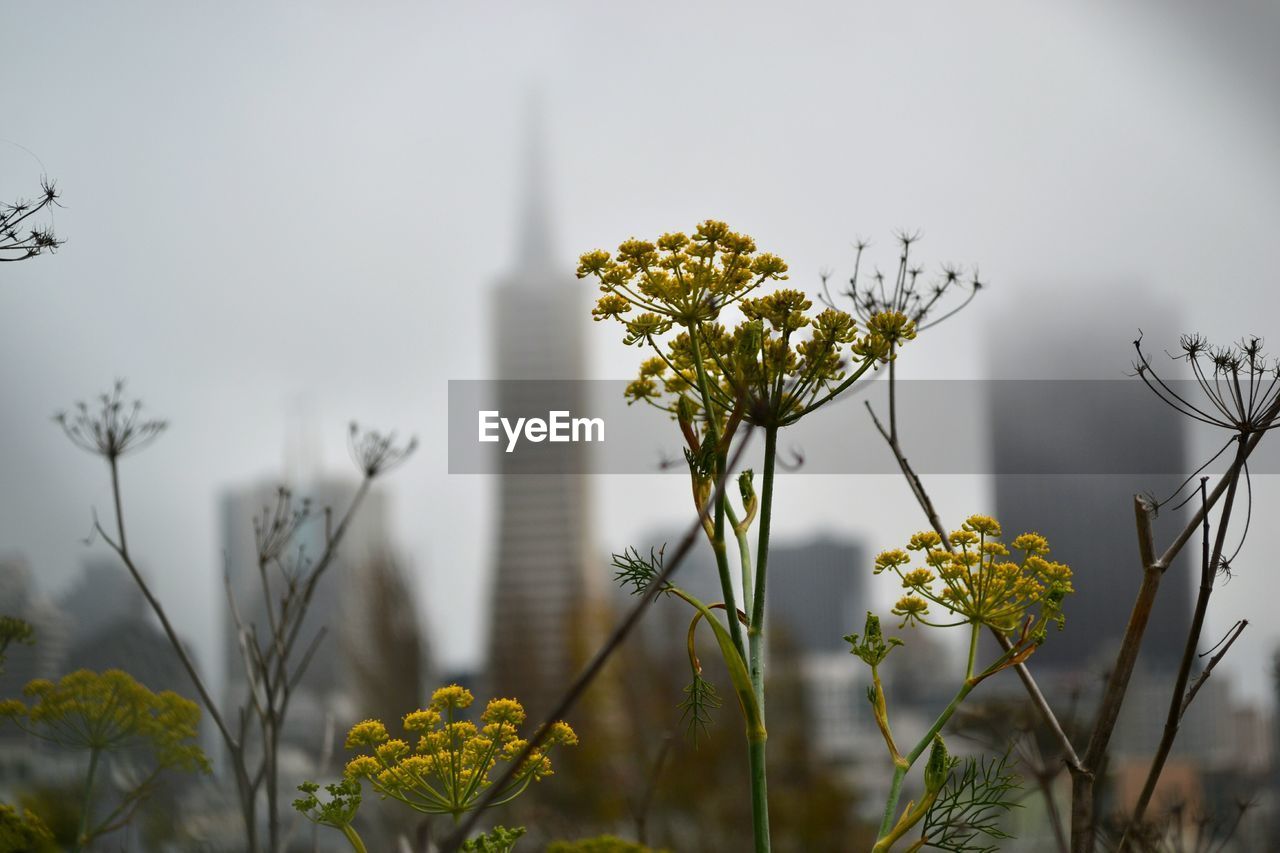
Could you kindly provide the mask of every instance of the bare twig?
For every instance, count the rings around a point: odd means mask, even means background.
[[[292,692],[312,658],[325,629],[319,631],[296,665],[291,664],[294,648],[319,581],[334,560],[348,526],[363,501],[374,478],[403,462],[417,445],[413,440],[403,447],[395,444],[393,435],[351,430],[351,454],[363,476],[355,494],[336,528],[331,528],[327,509],[324,549],[317,561],[310,563],[300,549],[292,562],[284,557],[298,528],[309,515],[308,503],[295,510],[287,490],[280,490],[276,503],[254,519],[261,592],[269,635],[261,641],[257,625],[245,621],[233,594],[229,575],[224,569],[224,581],[246,675],[247,695],[236,712],[237,729],[234,733],[178,636],[166,612],[137,567],[128,543],[121,491],[119,458],[155,440],[168,425],[163,421],[143,419],[140,402],[124,403],[122,382],[117,382],[112,392],[100,395],[96,412],[80,402],[72,413],[55,416],[70,441],[108,462],[115,516],[114,533],[108,533],[94,513],[94,530],[118,556],[154,612],[229,753],[246,832],[246,849],[253,853],[261,849],[257,826],[257,802],[262,786],[266,784],[267,850],[275,853],[280,849],[278,801],[278,750]],[[251,723],[255,723],[261,749],[254,766],[249,766]],[[284,590],[275,590],[267,576],[268,566],[278,569],[284,581]]]
[[[1228,632],[1224,640],[1219,643],[1221,647],[1218,652],[1211,657],[1205,668],[1192,683],[1183,702],[1179,713],[1180,717],[1184,715],[1200,689],[1210,676],[1215,667],[1221,661],[1249,623],[1245,618],[1237,622]]]
[[[1141,793],[1129,821],[1129,828],[1121,840],[1117,853],[1124,853],[1133,828],[1141,825],[1177,734],[1184,706],[1190,671],[1195,659],[1209,601],[1214,589],[1214,581],[1219,568],[1242,469],[1247,458],[1246,435],[1240,435],[1236,460],[1233,464],[1211,555],[1209,549],[1209,526],[1207,514],[1207,497],[1204,478],[1200,484],[1204,536],[1200,587],[1192,620],[1170,701],[1163,734]]]

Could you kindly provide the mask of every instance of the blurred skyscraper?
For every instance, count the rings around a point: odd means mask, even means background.
[[[518,697],[534,717],[546,711],[590,651],[599,598],[593,578],[588,478],[535,454],[502,454],[498,477],[497,552],[492,581],[487,673],[494,695]],[[581,411],[586,401],[582,390],[587,371],[584,330],[587,316],[586,289],[556,257],[552,243],[541,140],[535,127],[530,140],[518,248],[513,269],[501,278],[494,292],[495,379],[501,380],[493,407],[506,416],[546,415],[549,410]]]
[[[64,666],[65,671],[87,669],[98,672],[115,668],[126,670],[145,686],[154,691],[170,690],[194,701],[197,695],[191,680],[165,634],[157,624],[138,587],[124,566],[112,557],[87,561],[80,577],[58,600],[59,609],[65,614],[69,628],[69,645]]]
[[[769,566],[768,630],[774,635],[785,634],[791,646],[804,655],[849,654],[849,645],[843,640],[844,636],[862,630],[866,610],[870,607],[866,581],[870,574],[870,563],[860,543],[827,536],[790,543],[777,543],[770,549]]]
[[[859,735],[869,730],[872,720],[865,692],[865,669],[842,637],[852,633],[861,633],[870,604],[867,589],[868,561],[860,543],[825,537],[788,544],[777,543],[771,548],[769,560],[769,592],[766,628],[770,638],[769,666],[790,668],[804,692],[804,705],[815,754],[825,761],[845,763],[853,761],[866,740]]]
[[[1141,577],[1133,503],[1137,492],[1166,498],[1196,466],[1188,461],[1186,420],[1161,404],[1138,379],[1126,380],[1133,360],[1132,342],[1144,328],[1150,348],[1166,366],[1163,349],[1177,343],[1178,319],[1159,302],[1115,289],[1104,292],[1065,290],[1055,299],[1038,296],[1035,305],[1024,305],[1025,315],[1053,319],[1034,323],[1034,332],[991,335],[991,364],[997,380],[989,384],[997,515],[1007,535],[1036,530],[1049,538],[1054,558],[1073,567],[1075,592],[1066,603],[1067,628],[1059,638],[1054,631],[1035,655],[1036,671],[1053,670],[1062,675],[1100,675],[1109,667],[1124,631]],[[1175,669],[1180,658],[1190,621],[1193,567],[1186,552],[1166,574],[1142,647],[1139,665],[1156,672]],[[1159,512],[1157,547],[1186,522],[1187,513],[1169,508]],[[1060,473],[1043,474],[1047,466]]]
[[[55,679],[62,674],[72,625],[66,615],[38,589],[27,561],[19,555],[0,556],[0,614],[20,618],[30,623],[34,630],[34,646],[11,644],[6,652],[6,659],[0,677],[0,697],[21,696],[22,687],[29,681],[36,678]],[[0,727],[0,736],[22,737],[15,726]]]

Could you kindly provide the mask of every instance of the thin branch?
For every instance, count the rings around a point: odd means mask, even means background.
[[[1203,684],[1207,681],[1213,670],[1248,625],[1248,620],[1243,619],[1238,621],[1228,633],[1224,640],[1220,642],[1221,648],[1209,661],[1206,667],[1197,677],[1191,685],[1183,702],[1179,713],[1179,717],[1183,716]]]
[[[1141,793],[1117,852],[1123,853],[1133,831],[1141,825],[1178,731],[1190,670],[1194,661],[1216,575],[1222,555],[1241,472],[1250,447],[1242,434],[1238,446],[1236,459],[1233,463],[1211,555],[1209,549],[1208,497],[1205,490],[1205,480],[1201,481],[1202,508],[1200,513],[1204,536],[1200,589],[1170,702],[1162,737]]]
[[[165,611],[136,566],[128,549],[122,506],[118,460],[114,457],[108,458],[117,526],[117,539],[112,543],[99,526],[98,529],[128,570],[159,620],[166,635],[205,705],[210,717],[233,755],[241,746],[230,732],[209,691],[177,634]]]

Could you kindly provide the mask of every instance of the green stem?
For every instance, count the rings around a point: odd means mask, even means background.
[[[341,827],[341,830],[353,848],[358,853],[367,853],[367,849],[359,835],[351,825],[348,824]]]
[[[900,764],[895,766],[894,774],[882,821],[876,838],[885,838],[894,826],[898,802],[900,798],[903,781],[909,769],[909,765]]]
[[[745,645],[743,641],[741,627],[736,618],[736,605],[726,548],[724,500],[717,500],[714,509],[714,521],[712,543],[723,595],[729,616],[729,630],[733,643],[739,654],[745,657]],[[691,351],[702,401],[707,433],[705,440],[716,448],[715,468],[713,472],[715,482],[726,476],[727,452],[719,447],[720,437],[711,400],[708,380],[703,362],[699,331],[695,324],[690,324],[687,328],[691,344]]]
[[[905,763],[895,766],[895,772],[878,837],[883,839],[894,827],[903,778],[919,757],[931,746],[934,739],[969,694],[976,686],[1006,663],[1012,652],[1007,651],[989,667],[976,675],[974,673],[976,654],[981,627],[981,623],[973,625],[971,634],[967,668],[965,680],[951,701],[937,718],[930,728],[906,757]]]
[[[966,673],[965,677],[967,681],[973,678],[974,672],[979,635],[981,624],[975,622],[972,626]]]
[[[726,497],[725,501],[726,505],[725,509],[730,527],[734,530],[739,549],[739,556],[743,595],[743,610],[749,615],[753,609],[753,586],[752,559],[749,538],[746,524],[740,529],[738,519]]]
[[[752,612],[748,631],[750,651],[750,676],[762,724],[765,718],[764,673],[765,633],[765,593],[777,445],[777,426],[766,427],[763,476],[760,497],[759,536],[757,544],[754,593],[752,597]],[[770,848],[766,767],[766,739],[749,741],[749,755],[751,766],[753,821],[756,853],[766,853]]]
[[[80,851],[87,842],[91,810],[91,799],[93,783],[100,757],[100,751],[97,747],[90,751],[90,761],[82,796],[81,819],[73,851]]]
[[[770,838],[767,793],[766,764],[766,738],[749,740],[749,748],[752,800],[753,831],[755,842],[754,853],[770,853]]]
[[[765,433],[764,467],[760,497],[759,527],[756,557],[754,600],[750,623],[751,629],[763,635],[766,578],[771,520],[771,511],[774,483],[778,426],[768,426]]]

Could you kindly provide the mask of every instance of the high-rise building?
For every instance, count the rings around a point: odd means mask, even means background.
[[[546,712],[591,649],[597,586],[588,568],[591,560],[589,480],[564,457],[502,453],[497,479],[496,563],[492,579],[487,671],[494,694],[519,697],[533,716]],[[495,287],[492,326],[495,337],[494,377],[499,380],[493,408],[520,416],[557,410],[580,411],[585,404],[582,379],[586,378],[585,328],[587,315],[586,289],[556,256],[551,239],[540,140],[536,131],[531,138],[517,256],[512,270]]]
[[[34,644],[30,646],[15,644],[8,647],[3,668],[0,672],[0,697],[18,696],[26,683],[34,678],[57,679],[63,672],[71,627],[68,617],[39,590],[33,578],[30,566],[22,556],[0,556],[0,614],[26,620],[34,630]]]
[[[842,639],[846,634],[862,632],[866,611],[870,606],[866,581],[870,574],[870,563],[860,543],[825,536],[791,543],[777,543],[770,549],[767,630],[774,636],[785,632],[789,644],[801,654],[812,655],[836,653],[848,656],[850,646]]]
[[[859,543],[826,536],[792,543],[775,543],[770,550],[766,631],[770,639],[769,669],[786,667],[803,691],[806,722],[816,756],[828,762],[850,762],[867,743],[863,736],[873,725],[866,697],[866,671],[842,637],[863,631],[866,611],[870,606],[866,581],[869,563]]]
[[[69,671],[85,669],[99,672],[110,669],[125,669],[143,685],[154,691],[170,690],[195,701],[197,694],[189,675],[167,637],[155,620],[137,584],[120,562],[109,557],[86,561],[80,578],[58,599],[58,607],[67,617],[70,633],[65,668]]]
[[[1049,538],[1054,558],[1073,567],[1075,592],[1066,603],[1067,627],[1061,638],[1053,633],[1035,655],[1036,670],[1091,678],[1107,671],[1119,645],[1142,577],[1132,497],[1140,492],[1166,498],[1197,465],[1188,463],[1186,419],[1166,407],[1137,379],[1128,378],[1135,353],[1131,345],[1142,327],[1161,367],[1177,373],[1163,353],[1177,342],[1177,320],[1160,303],[1117,288],[1104,293],[1075,290],[1053,298],[1039,294],[1029,316],[1054,318],[1052,323],[1036,321],[1034,335],[1015,332],[992,336],[991,363],[996,379],[988,383],[997,515],[1008,536],[1035,530]],[[1192,573],[1199,575],[1188,550],[1167,573],[1143,643],[1139,665],[1155,672],[1176,669],[1190,624]],[[1188,513],[1169,507],[1162,509],[1157,522],[1157,548],[1185,523]]]

